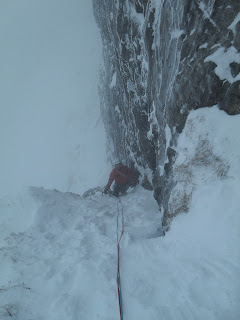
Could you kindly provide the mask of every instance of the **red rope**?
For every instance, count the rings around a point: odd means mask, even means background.
[[[120,290],[120,286],[119,271],[119,265],[120,257],[119,259],[120,254],[120,250],[119,245],[118,243],[118,261],[117,276],[117,281],[118,293],[119,309],[120,315],[120,319],[122,320],[122,311],[121,304],[121,300],[120,295],[121,297]]]
[[[118,257],[117,274],[117,280],[118,294],[119,308],[120,316],[120,320],[123,320],[122,302],[121,291],[120,273],[120,242],[124,232],[124,224],[123,207],[121,211],[122,215],[122,229],[119,241],[118,242]],[[119,206],[118,208],[118,213],[119,211]],[[121,204],[120,198],[119,201]],[[118,233],[118,230],[117,231]]]

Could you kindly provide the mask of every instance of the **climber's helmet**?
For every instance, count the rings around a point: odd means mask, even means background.
[[[122,162],[119,158],[114,161],[114,166],[117,167],[121,166],[122,164]]]

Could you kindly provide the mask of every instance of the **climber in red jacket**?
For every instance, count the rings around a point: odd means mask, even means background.
[[[108,193],[111,185],[114,180],[115,182],[114,189],[112,194],[117,197],[119,196],[119,193],[126,193],[127,189],[131,186],[134,186],[135,184],[134,178],[134,174],[132,170],[126,166],[122,164],[121,160],[117,160],[116,162],[115,160],[115,168],[111,171],[108,182],[103,192],[104,194]]]

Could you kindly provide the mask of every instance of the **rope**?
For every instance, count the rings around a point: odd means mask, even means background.
[[[117,205],[118,212],[117,219],[117,247],[118,255],[117,274],[117,280],[118,296],[119,304],[120,320],[123,320],[123,316],[122,297],[121,286],[120,267],[120,242],[122,238],[124,231],[124,220],[123,209],[122,204],[121,206],[122,227],[120,238],[119,240],[118,237],[118,222],[120,213],[119,204],[121,204],[121,202],[120,198],[119,201]]]

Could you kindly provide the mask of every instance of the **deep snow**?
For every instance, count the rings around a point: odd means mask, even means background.
[[[240,150],[238,140],[240,116],[231,117],[214,107],[191,112],[178,145],[179,158],[178,165],[183,162],[188,164],[193,180],[192,200],[189,212],[180,214],[172,221],[170,230],[163,236],[161,229],[161,215],[151,192],[138,187],[129,190],[128,195],[121,197],[121,203],[115,198],[102,195],[100,191],[86,198],[74,194],[36,188],[30,188],[17,197],[6,196],[1,198],[1,248],[0,309],[1,319],[10,319],[9,312],[18,320],[35,319],[63,320],[96,319],[119,319],[116,278],[117,266],[117,236],[116,232],[118,209],[118,205],[122,206],[124,214],[124,233],[121,243],[121,272],[124,319],[200,320],[234,320],[240,317],[239,297],[240,293],[240,210],[239,189],[240,181],[239,172]],[[201,163],[190,161],[195,155],[194,149],[204,136],[215,155],[222,154],[223,160],[229,163],[228,173],[223,176],[214,175],[215,166],[206,166],[205,162]]]
[[[76,319],[112,319],[118,317],[118,306],[116,286],[117,258],[116,252],[117,240],[116,228],[117,224],[117,199],[109,196],[103,196],[100,192],[93,196],[86,199],[74,194],[36,188],[31,188],[29,192],[34,197],[30,201],[28,193],[13,204],[7,199],[1,201],[1,208],[5,214],[5,222],[4,229],[9,229],[14,223],[9,217],[7,207],[17,208],[28,214],[25,219],[32,226],[24,225],[15,225],[15,232],[1,238],[1,291],[1,319],[8,318],[6,312],[7,307],[19,319]],[[125,234],[124,245],[137,239],[155,237],[161,235],[159,228],[161,220],[158,214],[158,207],[148,191],[137,188],[122,200],[125,215]]]

